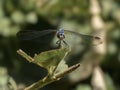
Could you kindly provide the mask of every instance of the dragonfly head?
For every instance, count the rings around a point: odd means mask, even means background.
[[[64,31],[64,29],[60,28],[59,28],[57,33],[57,37],[62,40],[63,39],[65,38]]]

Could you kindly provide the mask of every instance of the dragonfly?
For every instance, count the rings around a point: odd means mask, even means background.
[[[97,45],[102,43],[102,42],[101,38],[97,36],[87,35],[72,31],[68,30],[64,30],[63,28],[58,28],[58,30],[52,30],[54,29],[48,30],[39,31],[29,30],[22,30],[17,33],[17,37],[21,39],[22,40],[30,40],[37,39],[39,37],[50,34],[51,33],[55,33],[58,39],[56,42],[57,45],[58,43],[58,46],[61,46],[62,42],[67,46],[69,46],[65,40],[66,36],[66,34],[71,33],[69,34],[74,34],[74,35],[79,37],[79,38],[83,39],[83,41],[87,42],[88,41],[92,41],[90,42],[94,41],[93,45]]]

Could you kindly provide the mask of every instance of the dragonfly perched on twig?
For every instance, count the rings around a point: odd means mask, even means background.
[[[22,40],[32,40],[45,35],[52,33],[56,33],[56,35],[58,39],[59,40],[55,43],[59,45],[57,46],[61,46],[62,41],[66,46],[69,46],[65,40],[67,32],[68,33],[73,34],[84,40],[85,42],[92,41],[90,42],[94,41],[93,45],[97,45],[102,43],[102,42],[101,38],[97,36],[87,35],[81,34],[73,31],[67,30],[62,29],[64,28],[60,28],[57,30],[45,30],[41,31],[27,30],[22,30],[17,33],[17,36]]]

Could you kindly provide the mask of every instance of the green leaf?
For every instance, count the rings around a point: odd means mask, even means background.
[[[61,60],[65,57],[69,50],[69,49],[65,47],[61,47],[63,48],[48,51],[46,51],[34,56],[34,63],[35,63],[40,66],[47,69],[50,75],[51,74],[55,72],[52,72],[56,69]]]
[[[63,72],[68,69],[68,65],[66,63],[64,59],[62,60],[61,61],[58,66],[56,70],[55,69],[55,73],[62,72]]]
[[[43,52],[37,55],[35,53],[35,56],[33,58],[25,53],[24,51],[20,50],[17,51],[17,53],[21,55],[23,57],[30,62],[35,63],[36,65],[40,65],[39,66],[44,68],[47,69],[47,70],[49,74],[50,75],[54,74],[55,70],[57,69],[58,65],[60,62],[66,55],[69,51],[69,48],[67,47],[61,47],[61,48],[48,51]]]

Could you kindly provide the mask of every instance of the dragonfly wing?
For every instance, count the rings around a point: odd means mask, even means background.
[[[88,43],[90,43],[94,45],[97,45],[102,43],[102,42],[101,38],[97,36],[87,35],[82,34],[72,31],[68,30],[65,30],[67,34],[68,33],[70,32],[70,34],[73,34],[81,38],[83,42],[90,44]]]
[[[56,30],[45,30],[41,31],[29,30],[22,30],[17,33],[17,37],[21,40],[31,40],[45,35],[52,33],[56,33]]]

